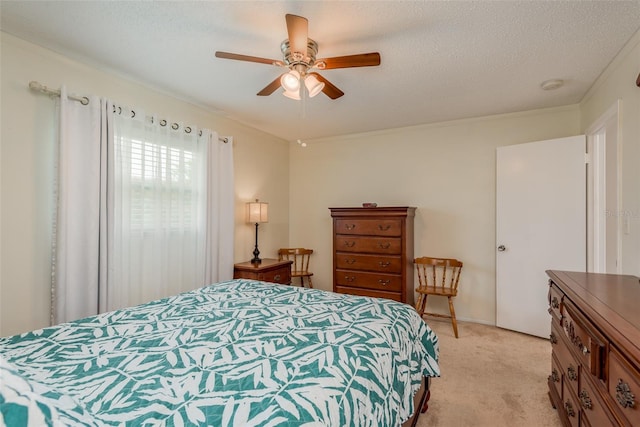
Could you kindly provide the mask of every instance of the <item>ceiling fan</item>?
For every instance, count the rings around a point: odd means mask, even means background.
[[[300,100],[300,93],[305,87],[311,98],[321,92],[333,100],[345,95],[341,90],[315,71],[343,68],[374,66],[380,65],[380,54],[376,52],[336,57],[316,59],[318,48],[318,43],[308,37],[308,19],[296,15],[286,14],[286,21],[288,38],[282,42],[280,47],[283,55],[283,60],[275,60],[220,51],[215,51],[215,56],[219,58],[253,62],[288,68],[289,69],[256,94],[260,96],[269,96],[280,87],[284,88],[284,95],[293,99]]]

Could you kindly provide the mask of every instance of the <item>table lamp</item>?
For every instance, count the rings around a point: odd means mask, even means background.
[[[260,202],[257,198],[255,202],[251,202],[247,203],[247,223],[255,223],[255,247],[253,252],[254,258],[250,261],[255,264],[260,264],[261,260],[259,257],[260,252],[258,248],[258,229],[259,223],[264,223],[268,222],[268,203],[264,202]]]

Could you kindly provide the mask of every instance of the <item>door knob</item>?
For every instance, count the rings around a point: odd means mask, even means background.
[[[506,247],[503,245],[499,245],[497,249],[498,249],[498,251],[502,252],[506,250]]]

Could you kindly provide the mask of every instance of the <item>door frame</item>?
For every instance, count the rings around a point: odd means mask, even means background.
[[[586,264],[588,272],[621,274],[622,270],[621,259],[621,223],[628,219],[621,216],[621,145],[619,141],[621,100],[617,100],[614,104],[589,126],[585,132],[587,140],[587,257]],[[607,127],[612,121],[616,124],[613,132],[607,132]]]

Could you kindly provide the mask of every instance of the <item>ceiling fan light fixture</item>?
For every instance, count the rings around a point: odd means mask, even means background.
[[[292,70],[282,75],[281,80],[281,84],[286,92],[297,92],[300,87],[300,74],[297,70]]]
[[[285,89],[283,93],[283,95],[291,99],[296,100],[301,100],[299,90],[291,91]]]
[[[307,75],[305,78],[305,85],[308,91],[309,97],[314,97],[324,89],[325,83],[321,82],[313,75]]]

